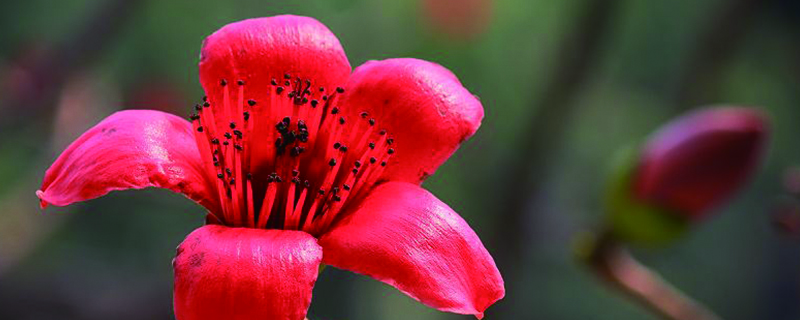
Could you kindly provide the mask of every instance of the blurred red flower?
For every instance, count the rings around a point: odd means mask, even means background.
[[[469,40],[485,32],[492,18],[494,2],[493,0],[423,0],[421,4],[422,12],[422,16],[426,18],[427,24],[436,32],[455,40]]]
[[[211,224],[193,231],[179,247],[175,261],[174,307],[177,319],[303,319],[310,303],[312,290],[321,263],[371,276],[395,287],[425,304],[443,311],[481,316],[486,308],[504,296],[504,284],[492,258],[470,226],[449,207],[419,185],[480,127],[484,108],[447,68],[416,59],[394,59],[368,62],[352,71],[338,39],[323,25],[310,17],[279,16],[241,21],[225,26],[204,40],[200,62],[200,80],[207,94],[189,121],[160,111],[130,110],[111,115],[72,143],[47,171],[39,195],[42,204],[64,205],[95,198],[114,190],[160,187],[180,192],[208,209]]]
[[[714,206],[731,196],[733,192],[739,189],[755,170],[764,154],[769,128],[766,117],[757,110],[733,107],[721,107],[704,109],[692,112],[669,123],[654,133],[644,146],[633,183],[634,195],[644,202],[654,204],[691,220],[702,218]]]

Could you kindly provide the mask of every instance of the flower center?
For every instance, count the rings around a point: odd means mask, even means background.
[[[337,97],[345,91],[340,87],[331,92],[322,87],[312,89],[312,80],[293,78],[287,73],[282,79],[272,79],[271,83],[263,88],[251,88],[241,79],[232,84],[225,79],[220,80],[222,95],[221,102],[204,97],[203,103],[195,106],[196,113],[190,116],[207,171],[213,173],[222,212],[211,213],[221,224],[238,227],[302,230],[319,236],[335,221],[347,204],[362,197],[377,182],[394,152],[392,139],[366,111],[348,120],[336,105]],[[257,101],[247,96],[259,96],[265,101]]]

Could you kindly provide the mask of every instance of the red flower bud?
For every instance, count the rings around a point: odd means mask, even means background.
[[[733,107],[703,109],[689,113],[669,123],[654,133],[642,148],[638,165],[633,174],[631,183],[633,196],[642,202],[657,206],[688,220],[696,220],[705,216],[713,207],[729,197],[747,181],[762,158],[769,132],[769,125],[765,116],[757,110]]]

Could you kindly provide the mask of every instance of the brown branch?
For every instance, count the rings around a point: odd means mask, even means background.
[[[699,32],[690,48],[692,48],[683,64],[684,68],[679,75],[675,95],[675,105],[678,110],[683,110],[698,104],[708,103],[707,99],[713,99],[718,90],[720,75],[729,61],[736,51],[756,17],[771,1],[767,0],[730,0],[722,3],[712,11],[711,17]]]
[[[587,0],[576,16],[574,26],[564,37],[556,53],[556,65],[541,96],[533,97],[535,112],[524,128],[515,144],[519,148],[517,153],[509,157],[509,162],[504,165],[505,170],[498,175],[499,179],[492,185],[505,186],[496,197],[496,212],[502,212],[495,234],[494,245],[497,249],[495,256],[506,278],[520,278],[522,271],[519,267],[518,257],[523,256],[522,248],[527,247],[531,239],[526,239],[525,218],[528,212],[524,208],[537,192],[534,181],[543,181],[550,167],[551,157],[568,128],[568,123],[575,111],[573,98],[585,82],[593,66],[599,61],[601,48],[620,1],[616,0]],[[524,304],[512,302],[497,305],[497,312],[512,318],[514,306]],[[508,292],[516,292],[515,284],[520,281],[508,281]]]
[[[32,78],[30,86],[19,92],[8,92],[0,104],[0,128],[10,131],[15,130],[11,126],[23,126],[33,119],[49,114],[54,108],[48,107],[53,105],[54,97],[68,77],[76,70],[80,69],[98,57],[106,46],[131,17],[142,0],[109,0],[101,3],[98,7],[73,34],[54,46],[28,70]]]
[[[628,251],[611,237],[606,235],[597,239],[584,261],[596,274],[633,299],[656,314],[667,320],[719,320],[720,318],[699,303],[694,301],[670,285],[657,274],[635,260]]]

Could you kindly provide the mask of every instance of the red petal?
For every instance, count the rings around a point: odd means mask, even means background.
[[[379,61],[370,61],[359,67],[352,74],[342,101],[342,108],[349,117],[355,117],[364,110],[377,120],[377,126],[388,131],[389,135],[395,138],[396,144],[392,147],[397,150],[383,176],[387,180],[419,183],[434,172],[458,147],[461,143],[474,134],[480,125],[484,112],[480,101],[464,87],[450,71],[437,64],[421,60],[404,58]]]
[[[728,197],[750,177],[762,157],[769,130],[766,117],[756,110],[741,108],[712,108],[693,112],[670,123],[654,134],[644,147],[634,186],[637,196],[647,201],[651,201],[694,219],[702,217],[712,207]]]
[[[215,225],[207,225],[192,232],[178,248],[177,256],[173,263],[175,272],[174,303],[176,318],[180,320],[209,320],[228,319],[232,320],[273,319],[303,319],[311,302],[312,289],[317,278],[322,251],[315,238],[304,232],[269,229],[231,228]]]
[[[397,288],[403,292],[427,305],[443,311],[475,315],[480,318],[486,308],[504,296],[504,286],[502,278],[493,260],[473,230],[460,216],[430,193],[416,185],[403,182],[388,182],[377,187],[354,211],[319,240],[325,251],[323,263],[371,276]]]
[[[159,187],[179,192],[200,203],[213,212],[218,205],[212,189],[208,187],[204,178],[202,161],[193,135],[191,123],[174,115],[157,111],[145,110],[129,110],[115,113],[86,132],[68,147],[46,172],[42,187],[37,193],[43,207],[49,204],[60,206],[96,198],[114,190],[137,189],[148,187]]]
[[[252,99],[261,103],[253,110],[258,111],[261,106],[266,105],[267,92],[275,88],[269,84],[273,78],[282,83],[286,73],[293,78],[311,79],[313,88],[324,87],[330,92],[346,82],[351,70],[348,60],[337,38],[327,27],[313,18],[287,15],[273,17],[250,19],[228,24],[205,39],[203,44],[199,66],[201,83],[212,104],[223,105],[223,87],[220,80],[225,79],[231,89],[230,94],[232,98],[238,95],[237,80],[244,80],[246,100]],[[223,132],[228,125],[221,116],[217,116],[218,124]],[[270,129],[275,123],[259,126]]]

